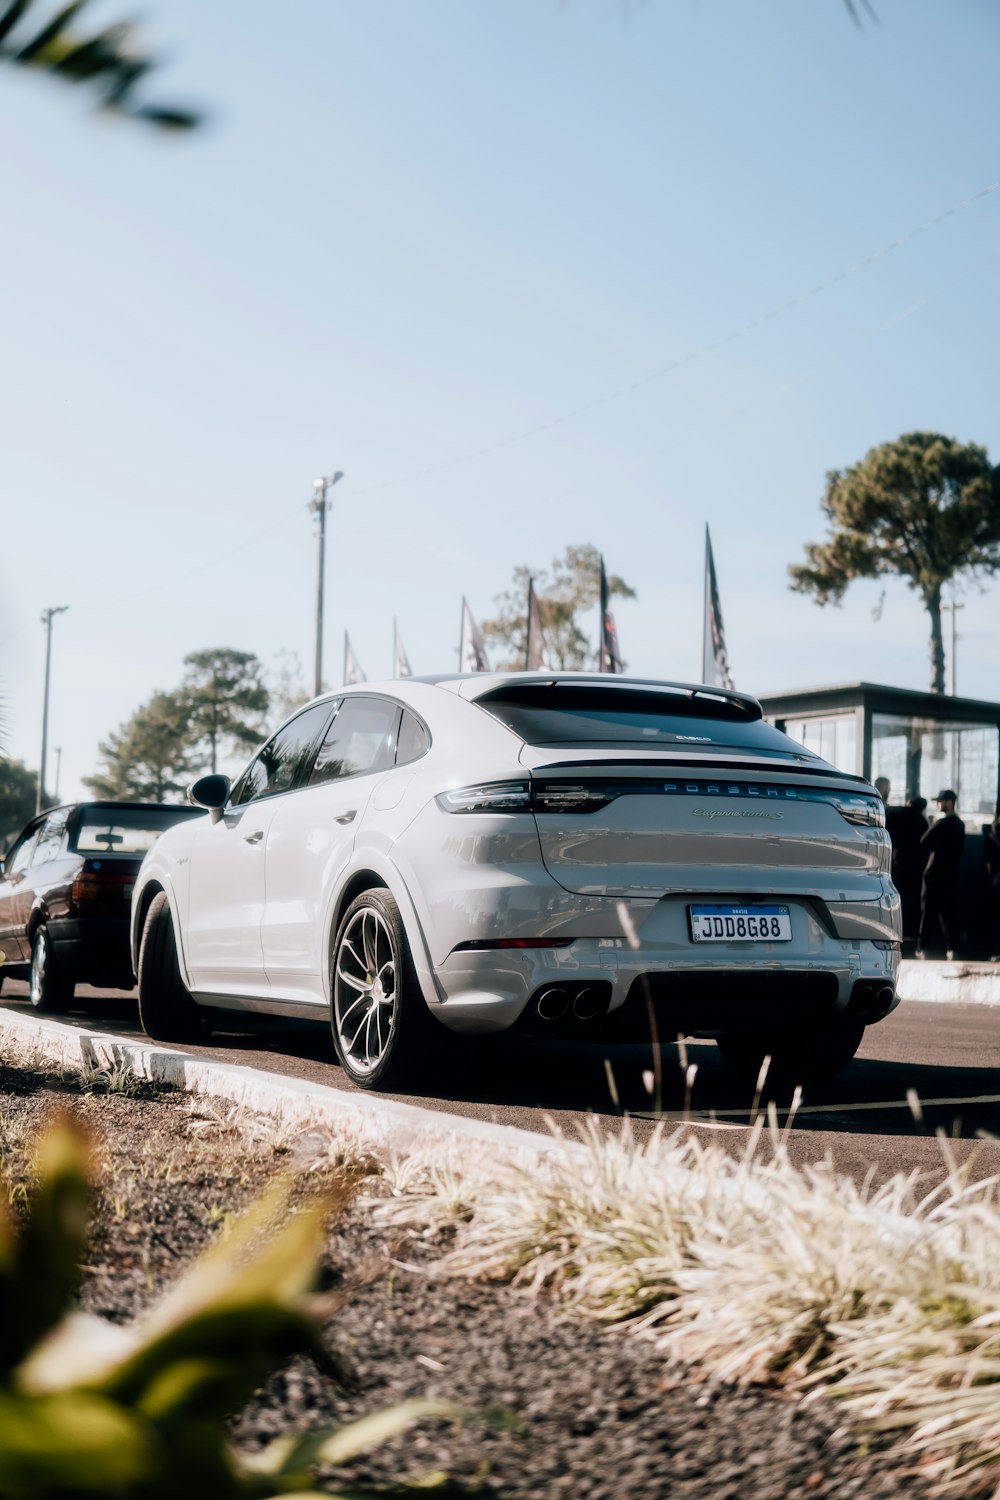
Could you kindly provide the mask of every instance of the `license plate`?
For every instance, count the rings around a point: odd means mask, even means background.
[[[792,937],[789,907],[782,905],[761,905],[743,906],[731,904],[691,905],[689,911],[692,939],[696,942],[789,942]]]

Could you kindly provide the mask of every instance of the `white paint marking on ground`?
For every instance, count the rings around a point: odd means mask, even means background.
[[[729,1119],[745,1120],[746,1126],[750,1125],[748,1108],[734,1109],[714,1109],[700,1112],[666,1111],[662,1112],[630,1110],[629,1114],[637,1118],[656,1120],[662,1119],[684,1123],[724,1127]],[[863,1101],[818,1105],[802,1105],[796,1112],[796,1117],[821,1114],[851,1114],[856,1112],[901,1109],[911,1110],[910,1102],[905,1099],[886,1101]],[[919,1099],[920,1109],[988,1104],[1000,1104],[999,1095],[963,1096],[953,1098]],[[787,1113],[783,1107],[778,1114]]]
[[[213,1096],[304,1129],[319,1126],[335,1127],[339,1133],[409,1155],[415,1148],[457,1144],[534,1160],[566,1146],[556,1138],[515,1127],[471,1118],[265,1072],[245,1066],[206,1059],[158,1044],[134,1042],[112,1034],[93,1031],[0,1006],[0,1039],[9,1038],[21,1049],[36,1050],[46,1059],[70,1068],[92,1067],[110,1069],[127,1065],[138,1077],[193,1093]]]

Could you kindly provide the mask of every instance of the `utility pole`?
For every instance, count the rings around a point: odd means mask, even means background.
[[[954,599],[941,605],[942,611],[950,611],[951,615],[951,685],[950,696],[957,696],[957,631],[956,627],[957,611],[965,607]]]
[[[43,708],[41,754],[36,803],[36,815],[43,811],[47,755],[49,703],[51,664],[52,621],[55,616],[65,612],[69,606],[47,608],[41,615],[41,621],[46,630],[46,654]]]
[[[324,608],[326,515],[332,504],[327,499],[327,492],[344,476],[343,471],[336,471],[333,475],[319,478],[313,482],[313,497],[309,507],[310,511],[318,517],[317,592],[313,695],[318,696],[322,691],[322,663]]]
[[[59,798],[59,790],[61,770],[61,763],[62,747],[58,746],[53,749],[56,757],[56,769],[54,789],[53,795],[56,803],[58,804]]]

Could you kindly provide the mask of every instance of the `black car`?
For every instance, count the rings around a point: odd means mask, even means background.
[[[165,829],[184,819],[205,815],[200,808],[154,803],[94,801],[56,807],[34,818],[17,838],[0,864],[0,985],[6,977],[29,978],[31,1005],[38,1011],[55,1010],[69,1002],[78,983],[129,989],[134,984],[129,947],[130,904],[133,884],[146,852]]]

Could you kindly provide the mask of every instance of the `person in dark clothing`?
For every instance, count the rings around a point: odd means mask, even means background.
[[[921,846],[927,855],[927,863],[923,874],[918,958],[926,957],[926,948],[944,932],[948,959],[953,959],[958,941],[958,880],[966,827],[955,811],[957,796],[953,790],[945,789],[939,793],[936,802],[941,815],[922,837]]]
[[[997,816],[984,837],[984,849],[989,885],[990,904],[994,935],[994,940],[1000,950],[1000,808]],[[991,962],[1000,962],[1000,951],[996,951],[991,957]]]
[[[916,939],[919,931],[921,907],[921,885],[927,854],[920,843],[929,826],[923,810],[928,806],[925,798],[911,795],[905,806],[887,809],[887,826],[893,844],[892,861],[892,880],[900,894],[904,937]]]

